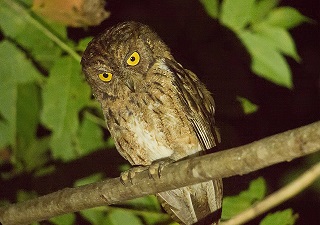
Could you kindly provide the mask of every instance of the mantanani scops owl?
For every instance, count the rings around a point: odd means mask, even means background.
[[[148,26],[135,22],[124,22],[109,29],[93,39],[89,44],[83,55],[81,63],[87,80],[91,87],[95,97],[101,104],[108,128],[115,142],[116,147],[120,154],[133,165],[149,165],[156,161],[168,159],[175,161],[190,156],[203,154],[205,150],[216,146],[218,137],[214,124],[214,102],[210,93],[194,73],[182,67],[174,58],[169,49],[159,37]],[[166,211],[178,222],[182,224],[217,224],[221,215],[222,183],[221,179],[217,179],[161,193],[156,194]]]

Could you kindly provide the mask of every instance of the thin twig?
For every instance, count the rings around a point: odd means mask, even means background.
[[[284,187],[270,195],[260,202],[256,203],[250,208],[237,215],[229,220],[225,222],[219,223],[222,225],[238,225],[243,224],[264,213],[270,209],[282,203],[296,195],[312,184],[320,175],[320,163],[318,163],[296,179]]]

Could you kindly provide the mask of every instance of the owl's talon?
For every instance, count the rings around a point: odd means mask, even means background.
[[[170,159],[168,160],[162,161],[162,163],[160,163],[158,170],[159,178],[161,178],[163,168],[170,164],[174,162],[175,161]]]
[[[129,182],[132,186],[133,182],[133,178],[135,177],[135,174],[143,171],[147,170],[147,167],[145,166],[135,166],[137,167],[133,167],[128,170],[121,173],[120,176],[120,181],[124,186],[128,186]]]
[[[173,162],[174,162],[174,161],[170,159],[167,159],[162,161],[156,162],[154,163],[149,166],[149,177],[153,179],[159,179],[161,178],[161,174],[164,167]]]
[[[160,178],[158,170],[159,166],[158,161],[157,163],[151,164],[148,169],[149,178],[152,179]]]
[[[132,185],[132,180],[129,179],[130,175],[129,177],[129,171],[125,171],[121,173],[120,176],[120,181],[124,186],[128,186],[129,181]]]

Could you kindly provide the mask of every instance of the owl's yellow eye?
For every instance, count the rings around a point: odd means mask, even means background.
[[[127,60],[127,64],[131,66],[134,66],[138,64],[140,60],[140,56],[138,52],[134,51],[136,52],[134,52],[129,56]]]
[[[111,81],[112,77],[112,73],[101,73],[98,75],[100,79],[101,80],[105,82],[107,82]]]

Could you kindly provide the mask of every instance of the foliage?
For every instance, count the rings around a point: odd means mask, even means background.
[[[210,3],[212,1],[202,1],[209,15],[214,18],[219,19],[220,23],[233,30],[243,43],[251,55],[252,61],[251,69],[257,74],[268,80],[277,84],[288,88],[292,88],[292,78],[290,69],[284,57],[288,56],[293,58],[299,62],[300,58],[298,54],[293,40],[288,30],[297,26],[304,22],[311,21],[310,19],[302,15],[295,9],[291,7],[276,7],[279,1],[275,0],[259,0],[261,1],[251,0],[246,1],[238,0],[223,0],[221,5]]]
[[[270,214],[269,214],[261,221],[260,225],[271,225],[275,224],[284,225],[292,225],[294,224],[296,220],[296,216],[293,213],[292,209],[285,209],[287,210],[280,211]]]
[[[65,26],[46,21],[29,11],[31,4],[29,0],[0,0],[0,28],[3,38],[0,43],[0,152],[7,152],[10,156],[0,160],[0,164],[9,162],[14,168],[11,172],[0,175],[8,179],[26,172],[33,172],[40,175],[42,170],[52,172],[52,161],[70,162],[100,149],[113,146],[111,139],[104,139],[103,134],[105,127],[99,105],[91,97],[90,88],[85,82],[81,72],[79,52],[83,51],[88,42],[92,38],[84,38],[77,43],[67,37],[67,31]],[[284,57],[289,56],[299,62],[300,59],[291,36],[288,30],[310,20],[293,8],[289,7],[276,7],[277,1],[264,0],[258,1],[224,0],[221,4],[216,0],[201,0],[208,14],[235,32],[246,47],[252,58],[252,70],[258,75],[279,85],[292,88],[292,81],[290,69]],[[90,209],[81,212],[82,216],[93,224],[143,224],[142,220],[147,224],[170,221],[167,215],[162,214],[159,204],[153,196],[146,197],[124,203],[127,209],[119,207],[105,207]],[[263,198],[265,194],[265,182],[260,178],[250,184],[249,189],[236,196],[225,198],[224,202],[223,219],[228,218]],[[50,219],[53,224],[74,224],[75,218],[74,213]],[[243,103],[244,110],[249,114],[258,109],[244,98],[239,97],[239,101]],[[89,178],[90,183],[103,177],[99,174]],[[269,225],[268,220],[279,220],[269,216],[260,223]],[[89,181],[79,180],[75,185],[81,185]],[[17,197],[24,200],[20,193]]]
[[[255,180],[251,181],[248,189],[241,192],[235,196],[228,196],[224,198],[223,205],[222,220],[227,220],[249,208],[251,206],[257,202],[262,200],[266,195],[267,188],[265,180],[261,177]],[[293,213],[292,209],[285,209],[287,210],[280,211],[273,213],[268,214],[261,222],[260,225],[267,225],[271,224],[284,225],[293,225],[296,219],[296,217]]]
[[[265,197],[266,193],[266,184],[264,179],[260,177],[260,178],[257,179],[251,182],[248,189],[244,191],[242,191],[239,195],[235,196],[230,196],[224,197],[223,206],[222,219],[229,219],[233,216],[234,216],[248,208],[257,201],[261,200]]]
[[[14,162],[18,170],[34,170],[42,166],[50,159],[48,153],[49,149],[53,158],[65,161],[73,160],[105,146],[103,138],[103,132],[98,124],[90,120],[92,117],[86,115],[81,118],[79,113],[83,112],[83,108],[93,105],[96,112],[100,110],[96,104],[92,104],[90,89],[83,79],[79,62],[80,58],[74,49],[76,44],[66,38],[66,27],[57,24],[43,25],[41,19],[39,22],[34,19],[25,20],[26,9],[16,2],[1,2],[0,25],[2,31],[6,38],[1,42],[1,73],[3,81],[1,85],[1,113],[3,120],[1,120],[1,133],[0,148],[9,147],[13,152]],[[51,131],[49,135],[38,137],[37,132],[40,126]],[[73,51],[72,57],[63,55],[66,46]]]
[[[219,5],[218,0],[201,0],[206,10],[211,17],[220,21],[220,23],[235,32],[246,48],[251,56],[251,68],[254,73],[278,85],[288,88],[293,88],[291,70],[284,56],[291,57],[299,63],[301,59],[296,50],[295,44],[288,30],[293,28],[304,22],[310,22],[311,20],[292,7],[276,7],[279,0],[250,0],[246,1],[238,0],[225,0]],[[256,108],[253,106],[249,106],[250,101],[241,101],[242,105],[244,109],[251,108]],[[248,113],[253,113],[250,109]]]
[[[249,114],[253,113],[257,111],[259,107],[253,103],[248,100],[248,99],[241,97],[238,96],[237,100],[241,103],[243,110],[243,111],[245,114]]]

